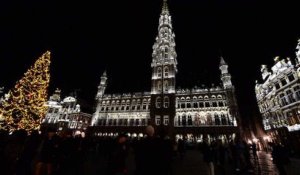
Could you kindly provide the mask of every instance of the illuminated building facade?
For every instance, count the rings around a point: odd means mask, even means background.
[[[286,130],[289,132],[300,131],[300,70],[299,66],[300,56],[300,41],[299,39],[296,54],[296,59],[294,65],[290,59],[290,58],[280,60],[278,56],[274,58],[275,63],[272,67],[270,72],[265,64],[261,66],[262,79],[262,83],[256,82],[255,91],[259,110],[262,116],[262,120],[265,131],[277,131],[272,134],[279,134],[278,131]]]
[[[79,131],[85,131],[90,124],[92,116],[91,114],[84,113],[80,111],[80,106],[77,102],[76,98],[70,96],[65,98],[61,100],[60,90],[58,88],[50,98],[47,104],[48,108],[48,110],[45,118],[42,123],[42,126],[45,127],[53,126],[54,127],[59,131],[69,130],[73,130],[74,132]]]
[[[238,124],[239,122],[239,115],[230,73],[228,71],[228,66],[222,57],[219,66],[221,73],[222,87],[201,88],[183,89],[176,89],[177,57],[175,49],[175,36],[173,31],[171,18],[166,1],[164,2],[159,20],[158,33],[153,46],[152,61],[151,66],[152,70],[151,85],[151,92],[146,92],[115,94],[105,94],[105,90],[107,85],[107,75],[105,71],[102,76],[96,97],[96,110],[93,116],[90,129],[96,134],[101,135],[113,135],[119,132],[126,132],[133,136],[141,136],[146,125],[152,124],[159,133],[161,129],[168,131],[168,133],[174,136],[180,137],[186,135],[201,141],[204,137],[229,139],[239,132]]]

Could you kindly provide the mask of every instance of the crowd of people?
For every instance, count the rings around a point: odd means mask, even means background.
[[[114,175],[125,175],[129,173],[127,160],[129,155],[134,155],[135,170],[134,175],[148,175],[152,174],[165,175],[173,175],[172,166],[174,157],[178,157],[181,161],[185,161],[186,147],[186,139],[183,138],[176,141],[169,138],[165,130],[160,130],[157,134],[152,126],[147,126],[145,131],[146,137],[142,138],[130,138],[124,134],[119,134],[116,138],[108,137],[90,137],[72,136],[72,132],[63,132],[57,135],[54,129],[49,128],[46,133],[41,134],[37,131],[32,131],[29,136],[25,131],[20,130],[15,132],[10,135],[2,132],[0,135],[0,148],[1,174],[30,175],[51,175],[68,174],[79,175],[86,174],[84,164],[88,161],[92,162],[91,158],[102,157],[106,164],[105,169],[100,170],[101,174]],[[206,139],[196,147],[201,151],[203,160],[207,166],[207,173],[210,175],[215,175],[216,171],[226,175],[225,166],[231,164],[235,172],[239,172],[252,171],[254,162],[249,159],[257,160],[256,148],[255,144],[250,145],[238,137],[234,138],[236,139],[225,143],[220,140],[210,140]],[[288,160],[287,152],[281,144],[274,144],[272,154],[274,163],[281,174],[285,174],[284,163]],[[254,154],[251,157],[250,153]]]

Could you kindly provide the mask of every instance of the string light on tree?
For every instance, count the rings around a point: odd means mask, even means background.
[[[28,131],[39,128],[41,121],[46,114],[47,108],[45,104],[47,100],[47,92],[49,84],[50,78],[50,52],[48,51],[39,57],[32,67],[25,73],[23,78],[18,81],[14,87],[8,93],[4,101],[0,106],[0,118],[2,118],[2,122],[0,124],[0,129],[12,131],[19,129],[24,129]]]

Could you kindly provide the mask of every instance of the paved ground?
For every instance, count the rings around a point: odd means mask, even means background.
[[[233,162],[227,162],[224,168],[222,170],[219,166],[215,166],[215,175],[254,175],[252,174],[259,175],[279,175],[277,169],[274,165],[271,159],[271,154],[261,151],[258,154],[258,159],[256,160],[252,158],[251,161],[253,165],[252,171],[236,172],[234,168]],[[173,175],[208,175],[207,170],[206,164],[203,162],[203,158],[201,153],[197,150],[188,150],[183,160],[180,159],[179,156],[175,157],[173,161]],[[85,164],[85,174],[91,175],[102,174],[104,175],[107,174],[107,163],[104,158],[100,158],[93,155],[89,155],[94,158],[88,160]],[[295,159],[291,158],[291,162],[285,167],[288,175],[300,175],[300,159]],[[129,175],[134,175],[135,166],[134,163],[134,155],[130,154],[128,158],[128,165]]]

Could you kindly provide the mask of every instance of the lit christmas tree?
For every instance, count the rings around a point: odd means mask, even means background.
[[[41,121],[45,116],[47,109],[45,105],[47,98],[47,92],[49,84],[50,76],[49,68],[50,66],[50,51],[45,52],[24,75],[24,77],[16,83],[15,87],[10,90],[5,96],[4,100],[0,106],[0,129],[12,131],[19,129],[24,129],[28,131],[39,128]]]

